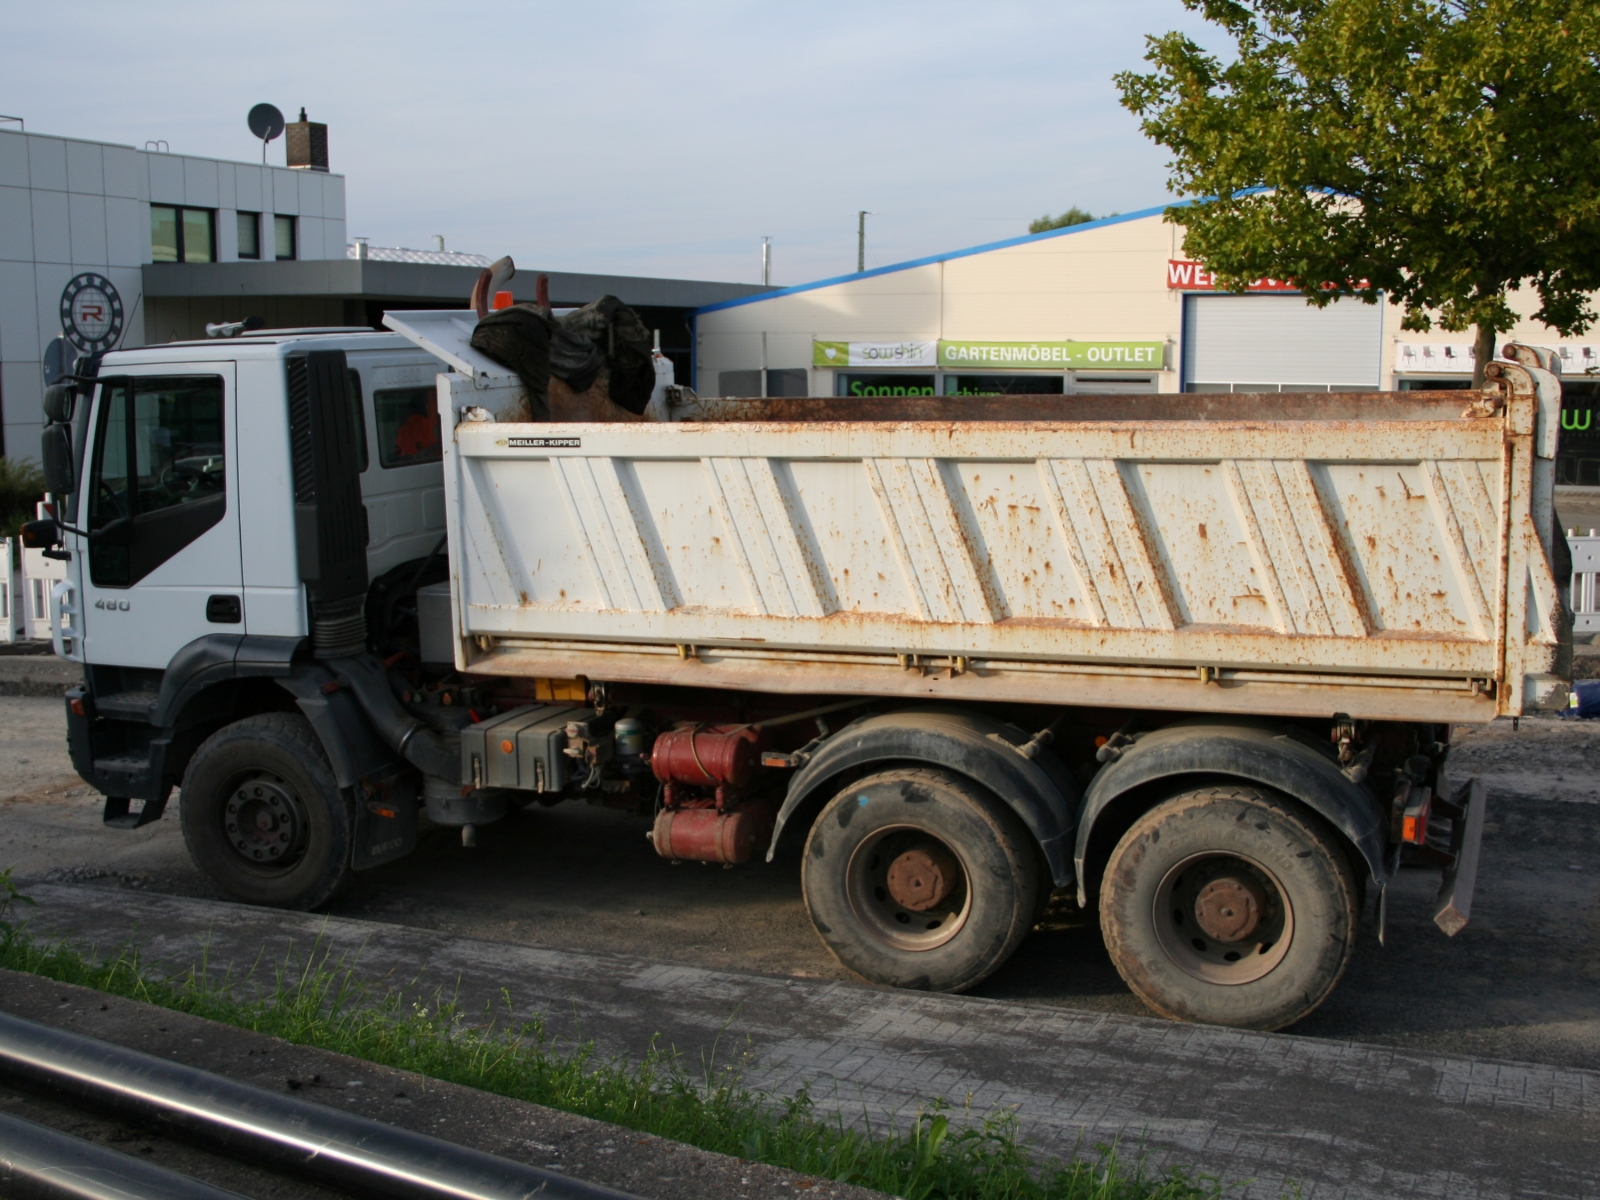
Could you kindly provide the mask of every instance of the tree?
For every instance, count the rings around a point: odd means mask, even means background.
[[[1052,230],[1090,222],[1096,219],[1088,211],[1072,206],[1058,216],[1044,215],[1029,223],[1029,234],[1036,234]]]
[[[1493,355],[1496,335],[1516,322],[1507,294],[1531,283],[1541,303],[1533,316],[1567,336],[1583,333],[1596,318],[1588,295],[1600,287],[1600,5],[1593,0],[1183,0],[1232,39],[1236,53],[1227,65],[1179,32],[1146,39],[1150,72],[1117,75],[1123,105],[1140,117],[1144,134],[1173,152],[1168,189],[1204,201],[1166,211],[1167,221],[1186,226],[1185,250],[1215,272],[1220,286],[1235,291],[1263,275],[1300,283],[1309,302],[1320,307],[1344,297],[1403,304],[1407,330],[1476,328],[1476,387]]]

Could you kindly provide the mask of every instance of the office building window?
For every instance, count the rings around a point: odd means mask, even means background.
[[[215,262],[215,213],[210,210],[152,205],[152,259],[156,262]]]
[[[237,224],[238,258],[243,259],[260,259],[260,213],[239,211],[237,215]]]
[[[273,219],[275,258],[279,260],[292,260],[297,257],[295,217],[291,216],[275,215]]]

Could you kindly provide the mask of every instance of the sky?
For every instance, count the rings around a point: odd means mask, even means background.
[[[520,268],[760,282],[761,237],[773,239],[773,283],[786,286],[855,270],[857,210],[867,209],[867,266],[878,266],[1024,234],[1030,219],[1076,205],[1098,216],[1166,203],[1166,158],[1118,103],[1113,73],[1142,66],[1146,35],[1180,28],[1208,43],[1202,24],[1176,0],[938,3],[811,0],[807,3],[481,0],[471,4],[280,0],[268,5],[80,0],[70,6],[0,0],[0,113],[24,117],[28,131],[135,145],[163,138],[174,152],[259,162],[262,147],[245,126],[248,109],[261,100],[328,125],[332,169],[347,176],[348,233],[380,245],[430,249],[442,233],[449,249],[515,257]],[[284,163],[282,138],[268,146],[268,161]]]

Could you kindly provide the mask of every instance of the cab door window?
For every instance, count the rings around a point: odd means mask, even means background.
[[[213,375],[110,379],[101,387],[101,407],[87,496],[91,580],[98,586],[124,587],[134,585],[222,520],[226,510],[226,469],[223,422],[223,380]]]

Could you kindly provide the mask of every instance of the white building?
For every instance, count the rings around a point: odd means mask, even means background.
[[[0,130],[0,383],[1,451],[12,456],[36,458],[42,391],[41,361],[46,345],[63,331],[62,300],[72,280],[90,274],[108,281],[121,307],[121,346],[146,345],[150,315],[145,286],[146,268],[161,261],[185,264],[346,258],[345,179],[322,170],[281,168],[167,153],[121,145]]]
[[[706,306],[696,314],[696,388],[707,395],[870,395],[913,392],[955,395],[978,392],[1307,391],[1466,387],[1472,373],[1471,334],[1404,332],[1399,307],[1345,300],[1317,310],[1284,284],[1261,279],[1243,296],[1216,292],[1206,269],[1183,254],[1183,229],[1162,220],[1162,207]],[[1600,485],[1600,431],[1589,410],[1599,389],[1600,338],[1564,339],[1526,319],[1502,338],[1556,347],[1564,359],[1568,410],[1560,470],[1563,484]],[[1526,288],[1511,298],[1529,312],[1537,302]]]
[[[385,309],[464,307],[486,256],[439,250],[419,251],[357,245],[346,237],[346,179],[320,163],[286,169],[0,129],[0,455],[36,459],[42,415],[42,355],[68,324],[98,350],[204,337],[206,324],[257,317],[273,328],[337,325],[379,327]],[[566,308],[616,294],[661,335],[662,349],[688,378],[692,313],[702,305],[770,290],[752,285],[550,271],[547,275],[551,302]],[[510,287],[518,299],[533,299],[539,272],[522,268]]]

